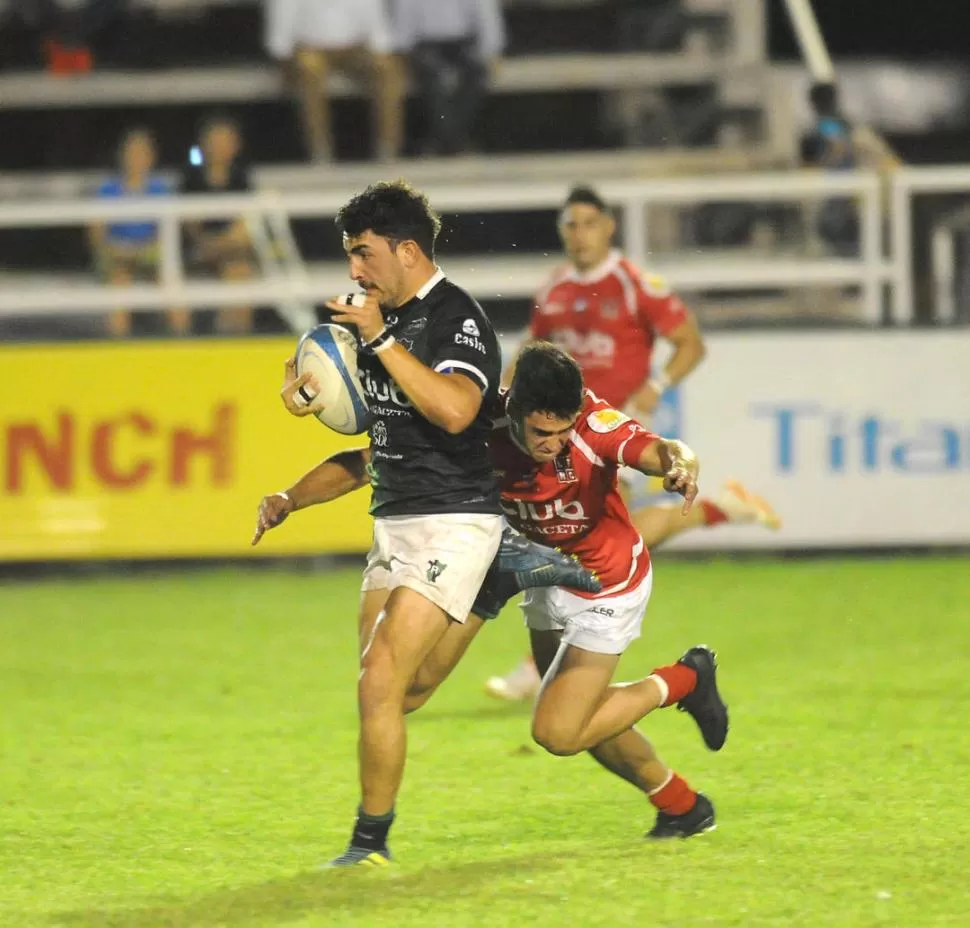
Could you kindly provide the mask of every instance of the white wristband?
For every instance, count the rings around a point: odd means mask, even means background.
[[[292,502],[292,501],[289,495],[286,491],[279,491],[273,495],[283,498],[286,502]]]
[[[372,348],[373,354],[380,354],[392,347],[396,342],[395,336],[388,336],[376,347]]]
[[[649,379],[647,383],[658,396],[663,394],[671,385],[671,378],[664,372],[662,372],[655,377]]]

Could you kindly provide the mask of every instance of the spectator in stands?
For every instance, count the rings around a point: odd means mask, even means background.
[[[467,152],[472,148],[472,130],[481,108],[490,71],[494,71],[505,44],[504,25],[499,0],[453,0],[445,4],[438,0],[391,0],[396,44],[400,51],[408,54],[425,116],[422,153],[452,155]]]
[[[242,157],[242,136],[237,124],[227,116],[209,118],[202,128],[198,144],[192,151],[189,164],[183,174],[181,188],[182,194],[247,194],[252,188],[248,169]],[[252,242],[245,219],[241,217],[234,219],[215,219],[187,224],[188,266],[227,281],[245,281],[255,276],[256,270]],[[241,306],[222,310],[217,317],[216,330],[224,334],[242,334],[252,329],[253,311],[251,307]]]
[[[91,46],[101,32],[125,10],[130,0],[15,0],[15,8],[29,25],[38,28],[45,37],[44,48],[47,65],[51,72],[60,75],[91,71],[94,61]]]
[[[89,239],[96,264],[102,277],[114,286],[128,286],[137,281],[156,280],[158,272],[159,255],[157,222],[130,220],[121,222],[95,224],[89,230]],[[171,191],[165,180],[154,173],[157,155],[154,137],[145,129],[134,129],[125,134],[119,149],[119,173],[102,184],[97,193],[100,198],[122,198],[169,195]],[[108,321],[109,333],[117,337],[131,335],[132,320],[129,311],[118,309],[111,314]],[[175,313],[168,316],[175,331],[183,331],[185,320]]]
[[[336,70],[367,83],[374,101],[378,159],[389,160],[399,156],[403,134],[403,76],[397,56],[392,53],[390,26],[383,0],[267,0],[267,47],[275,58],[292,64],[298,84],[305,132],[311,157],[318,161],[331,161],[334,153],[327,86],[330,72]]]
[[[813,84],[809,97],[815,116],[815,122],[808,146],[808,163],[829,171],[842,171],[860,168],[875,171],[886,178],[899,167],[901,162],[885,141],[869,127],[856,126],[845,117],[840,106],[838,90],[834,83]],[[818,218],[818,234],[836,254],[853,257],[858,251],[859,225],[857,207],[852,199],[841,197],[827,200],[820,207]]]

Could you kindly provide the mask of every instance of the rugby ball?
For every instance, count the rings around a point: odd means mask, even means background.
[[[332,324],[321,324],[305,333],[301,338],[296,349],[295,363],[297,375],[311,373],[319,386],[319,396],[324,408],[315,415],[318,420],[333,430],[343,434],[359,434],[367,430],[369,423],[369,413],[362,387],[358,378],[356,337],[345,328]]]

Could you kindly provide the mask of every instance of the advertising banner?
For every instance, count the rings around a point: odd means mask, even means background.
[[[335,450],[363,444],[367,437],[339,436],[310,418],[298,420],[286,414],[278,395],[283,363],[294,344],[286,338],[230,341],[19,346],[0,348],[0,560],[245,556],[367,551],[371,535],[368,489],[294,517],[252,549],[249,544],[260,496],[284,488]],[[708,357],[691,377],[667,398],[653,425],[660,432],[684,437],[700,455],[702,495],[716,496],[723,481],[733,477],[770,501],[785,520],[781,532],[726,526],[691,532],[671,542],[671,548],[713,549],[970,544],[970,331],[929,332],[739,333],[708,335]]]
[[[744,332],[708,336],[708,357],[680,389],[676,428],[696,450],[702,463],[702,492],[715,494],[722,480],[734,477],[773,503],[785,521],[777,535],[751,528],[724,527],[687,534],[670,545],[685,548],[876,546],[970,544],[970,332],[960,330],[775,334]]]
[[[311,418],[297,420],[286,412],[279,397],[284,359],[293,352],[294,340],[273,338],[232,341],[11,346],[0,349],[0,560],[268,555],[366,551],[371,538],[368,489],[296,517],[267,535],[256,548],[249,547],[260,497],[289,486],[299,476],[333,451],[366,443],[367,437],[339,436]]]

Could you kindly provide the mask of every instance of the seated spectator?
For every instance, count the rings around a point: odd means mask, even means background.
[[[241,157],[242,141],[241,134],[235,122],[227,117],[211,118],[203,127],[193,161],[182,174],[181,193],[188,194],[246,193],[252,189],[248,169]],[[250,234],[245,219],[240,217],[236,219],[211,219],[187,224],[188,250],[187,266],[226,281],[245,281],[255,276],[256,266]],[[225,334],[241,334],[251,331],[254,311],[249,306],[222,309],[217,316],[216,330]]]
[[[103,279],[114,286],[128,286],[137,281],[153,281],[157,279],[159,260],[158,225],[151,220],[94,224],[89,230],[89,239],[96,265]],[[157,155],[154,137],[148,130],[136,129],[128,132],[123,138],[119,152],[119,174],[105,181],[96,194],[102,198],[124,198],[167,195],[171,192],[168,184],[154,173]],[[112,336],[121,337],[131,335],[131,315],[127,310],[119,309],[110,314],[107,328]],[[176,313],[169,315],[171,326],[178,331],[184,330],[184,320]]]
[[[273,57],[292,66],[298,83],[304,129],[311,158],[317,161],[331,161],[334,153],[327,87],[330,71],[336,70],[363,81],[369,89],[374,100],[377,158],[388,161],[400,155],[403,135],[403,77],[397,57],[393,54],[389,21],[381,0],[267,0],[267,47]]]
[[[495,69],[505,43],[504,26],[499,0],[452,0],[448,4],[437,0],[392,0],[394,31],[398,50],[409,54],[411,66],[424,112],[423,139],[420,150],[424,154],[454,155],[472,150],[472,130],[480,111],[490,70]]]
[[[869,127],[855,125],[846,118],[841,109],[837,87],[832,83],[813,84],[809,97],[816,119],[809,142],[807,162],[812,165],[835,172],[857,169],[872,170],[887,178],[901,165],[899,159],[884,140]],[[825,200],[821,205],[818,217],[818,234],[831,250],[840,256],[851,257],[858,253],[859,223],[857,204],[852,198],[838,197]]]

